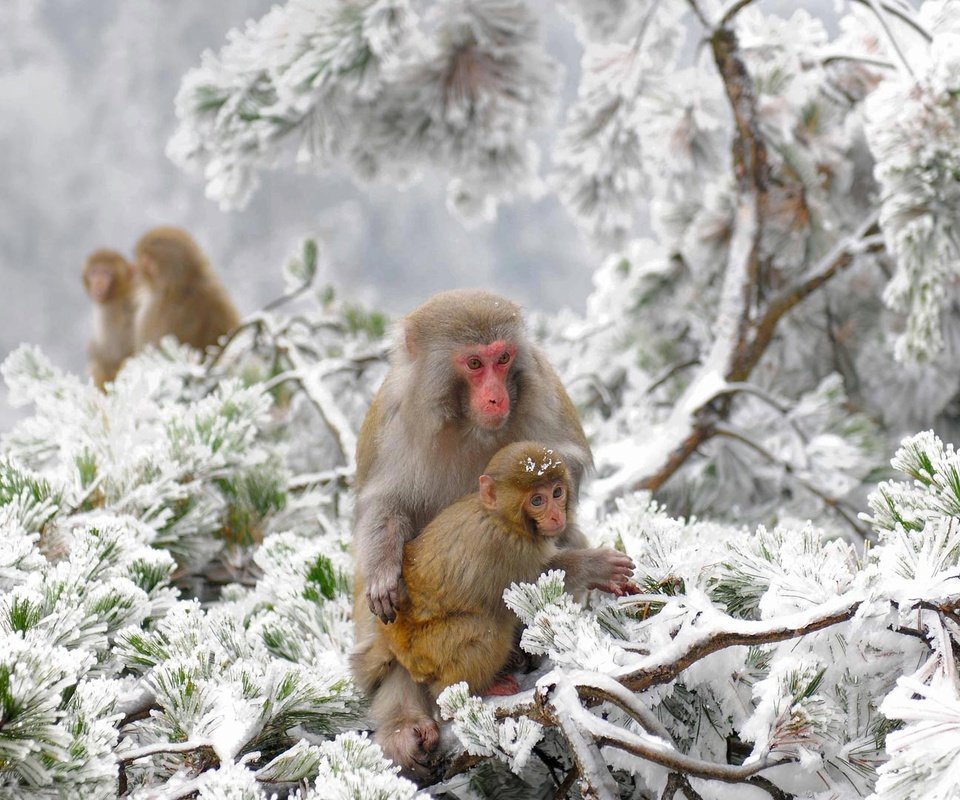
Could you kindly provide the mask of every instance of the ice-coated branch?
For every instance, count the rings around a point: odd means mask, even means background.
[[[762,273],[761,250],[761,239],[767,216],[768,196],[770,173],[766,144],[761,133],[755,88],[739,48],[739,43],[735,33],[727,27],[720,27],[711,37],[711,47],[733,116],[735,131],[732,147],[733,166],[737,184],[738,206],[736,226],[730,251],[730,262],[743,257],[746,262],[745,281],[741,289],[748,297],[741,316],[741,328],[745,324],[762,297],[765,281]],[[749,242],[749,249],[741,250],[745,243],[737,247],[737,237],[745,237]],[[735,264],[729,263],[728,274]]]
[[[611,680],[632,694],[672,682],[687,668],[709,655],[731,647],[770,644],[800,637],[852,620],[863,600],[858,591],[839,596],[801,612],[781,616],[771,621],[757,621],[737,619],[718,611],[700,611],[697,627],[682,630],[669,645],[631,664],[620,673],[606,679],[581,672],[575,672],[578,695],[587,700],[626,699],[620,690],[612,691]],[[497,703],[497,718],[525,715],[541,722],[545,721],[531,693],[525,692]],[[541,680],[547,683],[554,681],[555,675],[566,676],[565,672],[555,671],[546,674]],[[610,698],[602,696],[601,692],[609,692]]]
[[[309,365],[301,356],[295,344],[285,337],[281,336],[277,340],[277,346],[283,351],[290,362],[306,395],[317,409],[336,439],[345,460],[347,469],[352,473],[355,468],[356,436],[351,424],[323,382],[326,365]]]
[[[577,680],[579,673],[561,675],[559,671],[550,674],[540,681],[535,696],[536,702],[542,713],[555,724],[569,743],[582,780],[590,785],[584,795],[600,798],[619,796],[615,793],[608,795],[604,792],[612,778],[599,750],[600,747],[611,747],[622,750],[645,760],[694,777],[730,783],[740,783],[764,770],[792,760],[766,757],[741,766],[712,763],[679,752],[668,737],[638,735],[620,727],[591,712],[580,703],[584,688]],[[625,700],[623,690],[615,690],[610,695]]]
[[[161,742],[117,753],[118,760],[122,763],[127,763],[161,753],[189,753],[204,748],[212,748],[213,744],[208,741],[201,740],[178,743],[168,742]]]
[[[591,734],[598,745],[613,747],[630,753],[651,762],[694,777],[730,783],[741,783],[762,771],[778,765],[791,762],[793,758],[764,758],[741,766],[713,763],[686,755],[668,746],[663,746],[618,727],[582,708],[574,714],[576,723]]]
[[[637,692],[672,681],[691,665],[710,654],[735,646],[754,646],[774,643],[800,637],[851,620],[860,607],[862,599],[858,592],[841,595],[800,613],[782,616],[770,621],[758,621],[742,620],[717,612],[702,620],[703,631],[678,635],[670,646],[663,648],[641,660],[639,665],[616,677],[629,690]]]
[[[828,253],[814,265],[794,284],[772,299],[756,326],[755,332],[744,355],[740,369],[750,371],[759,360],[773,336],[779,320],[789,311],[838,274],[853,264],[857,256],[865,252],[875,253],[884,251],[883,242],[874,236],[878,231],[878,212],[874,212],[861,222],[853,232],[833,246]]]
[[[851,527],[860,537],[865,537],[867,530],[858,522],[855,510],[846,507],[840,499],[828,493],[800,475],[794,466],[787,461],[776,456],[761,444],[744,432],[736,430],[726,425],[718,425],[715,430],[715,434],[740,442],[762,456],[770,462],[777,465],[794,480],[805,489],[815,495],[827,506],[834,509]]]
[[[728,388],[748,385],[748,378],[771,342],[780,320],[793,308],[855,262],[857,255],[884,251],[883,240],[875,235],[879,231],[877,213],[872,213],[858,225],[856,229],[837,243],[793,284],[765,303],[762,312],[752,324],[738,326],[737,334],[731,340],[718,335],[710,353],[665,422],[646,432],[642,459],[638,459],[630,443],[612,443],[597,449],[598,464],[622,462],[613,473],[594,482],[594,494],[601,499],[612,498],[631,488],[656,491],[672,476],[701,445],[717,434],[717,424],[728,416],[731,408],[730,399],[716,403],[717,398],[729,393]],[[717,317],[748,311],[745,304],[738,306],[736,283],[732,281],[724,295],[725,304]],[[732,260],[727,269],[728,283],[732,274],[743,274]],[[619,455],[621,451],[632,455],[630,462]],[[718,365],[726,365],[722,373],[718,374]],[[741,270],[746,268],[745,260],[739,263]]]
[[[582,709],[577,691],[572,682],[560,674],[555,674],[555,678],[549,682],[543,681],[537,686],[536,701],[546,718],[557,726],[569,744],[579,776],[582,796],[591,800],[616,800],[619,796],[619,791],[596,742],[582,725],[576,709]]]
[[[609,702],[619,707],[634,719],[650,734],[672,744],[672,737],[659,720],[636,695],[615,679],[601,673],[582,671],[569,671],[568,676],[576,685],[579,696],[588,703]]]

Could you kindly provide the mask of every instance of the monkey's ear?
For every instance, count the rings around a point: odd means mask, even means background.
[[[496,507],[496,488],[494,479],[485,474],[480,476],[479,481],[479,492],[482,505],[489,510],[494,510]]]
[[[418,350],[413,333],[409,326],[404,326],[404,342],[407,354],[412,361],[416,359]]]

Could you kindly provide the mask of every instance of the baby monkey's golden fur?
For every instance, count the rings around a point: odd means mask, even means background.
[[[537,443],[519,442],[498,451],[485,471],[496,486],[496,510],[485,506],[478,491],[447,507],[418,537],[405,544],[402,571],[408,594],[393,624],[377,623],[393,654],[417,682],[428,685],[434,697],[447,686],[465,680],[475,695],[487,690],[506,663],[511,650],[517,618],[503,603],[502,592],[514,582],[534,582],[558,551],[553,539],[540,534],[524,515],[523,504],[530,491],[558,480],[568,487],[571,480],[564,465],[551,459],[552,452]],[[548,468],[525,471],[525,463],[546,464]]]

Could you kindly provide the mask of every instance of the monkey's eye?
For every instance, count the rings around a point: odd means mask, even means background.
[[[510,352],[504,351],[500,356],[498,360],[498,364],[503,365],[507,364],[510,360]]]
[[[530,504],[535,507],[539,507],[543,504],[544,500],[543,495],[537,494],[532,496],[530,500]]]
[[[473,356],[466,361],[468,369],[472,370],[476,370],[482,367],[482,362],[480,358]]]
[[[556,486],[553,491],[553,498],[559,498],[563,496],[563,486]]]

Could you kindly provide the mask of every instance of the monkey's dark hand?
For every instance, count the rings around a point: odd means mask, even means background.
[[[376,616],[384,623],[393,622],[396,618],[396,610],[400,603],[401,599],[406,593],[399,571],[387,572],[381,568],[371,578],[366,593],[370,610]]]
[[[630,578],[634,572],[634,563],[630,557],[614,549],[608,548],[595,550],[588,581],[588,588],[595,589],[618,595],[624,594],[627,590]]]

